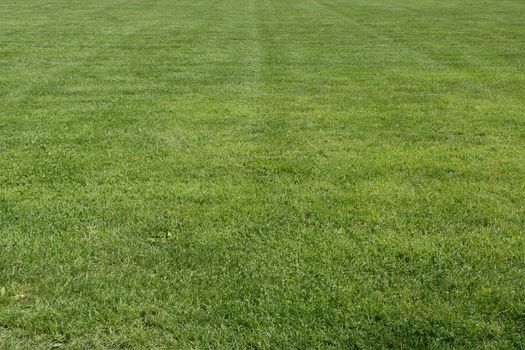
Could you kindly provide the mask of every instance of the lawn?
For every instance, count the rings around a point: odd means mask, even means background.
[[[525,348],[525,1],[519,0],[4,0],[0,2],[0,349],[392,349],[433,348],[500,349]]]

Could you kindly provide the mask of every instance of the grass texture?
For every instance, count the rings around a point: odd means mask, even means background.
[[[419,348],[510,349],[525,348],[525,1],[519,0],[71,0],[5,0],[0,2],[0,349],[415,349]]]

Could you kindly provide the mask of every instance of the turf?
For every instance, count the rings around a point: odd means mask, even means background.
[[[525,348],[525,3],[521,0],[124,0],[5,0],[0,3],[0,349],[144,349],[441,348]]]

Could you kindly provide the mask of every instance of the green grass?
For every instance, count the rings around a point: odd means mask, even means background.
[[[521,0],[89,0],[5,0],[0,3],[0,348],[11,349],[157,349],[428,348],[507,349],[525,347],[525,3]]]

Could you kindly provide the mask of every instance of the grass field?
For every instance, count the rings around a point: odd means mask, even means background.
[[[525,348],[525,2],[521,0],[89,0],[5,0],[0,2],[0,348],[4,349],[191,349],[435,348],[498,349]]]

